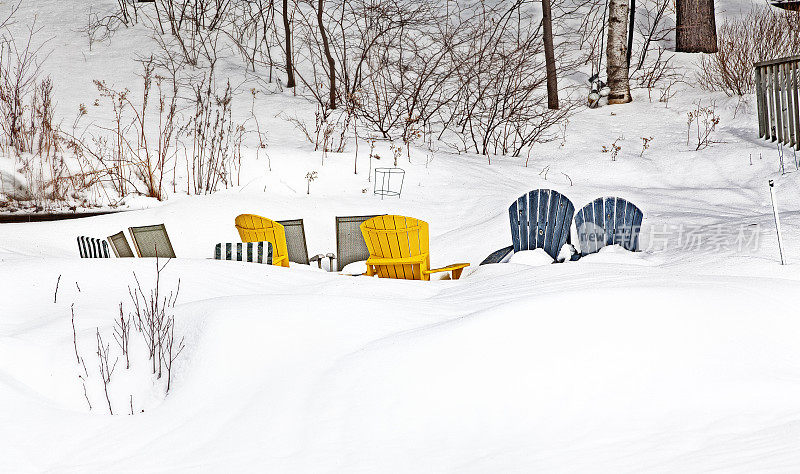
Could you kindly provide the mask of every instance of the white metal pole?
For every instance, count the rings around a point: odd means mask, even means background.
[[[774,180],[769,180],[769,184],[771,200],[772,204],[774,217],[776,228],[781,265],[785,265],[785,263],[782,248],[782,236],[776,198],[774,188]]]

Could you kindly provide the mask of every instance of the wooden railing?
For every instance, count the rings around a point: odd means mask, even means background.
[[[755,64],[756,95],[757,101],[759,128],[759,137],[775,142],[779,142],[800,150],[800,102],[798,86],[800,82],[800,55],[768,61],[760,62]]]

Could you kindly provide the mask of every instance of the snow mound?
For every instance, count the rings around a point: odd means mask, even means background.
[[[598,252],[584,256],[578,261],[582,262],[620,264],[650,266],[654,266],[663,263],[660,259],[646,252],[634,252],[627,250],[619,245],[612,245],[601,248]]]
[[[347,265],[343,268],[341,273],[351,275],[359,275],[364,274],[367,270],[366,261],[360,261],[356,262],[353,262]]]
[[[508,261],[508,263],[518,264],[532,266],[539,266],[548,265],[553,263],[553,258],[542,249],[537,249],[533,250],[527,250],[514,253]]]

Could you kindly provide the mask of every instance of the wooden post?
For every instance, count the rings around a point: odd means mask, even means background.
[[[800,109],[798,93],[798,65],[800,60],[791,63],[792,76],[790,93],[792,94],[793,98],[795,138],[795,149],[800,151]]]
[[[786,63],[783,68],[784,76],[784,88],[787,106],[787,126],[789,134],[789,140],[788,145],[794,147],[797,139],[795,127],[795,120],[794,95],[792,92],[792,82],[791,78],[792,74],[792,63]]]
[[[783,127],[782,110],[779,81],[779,72],[778,65],[771,66],[773,77],[773,93],[775,104],[775,118],[776,138],[778,142],[783,142]]]
[[[764,123],[765,121],[764,112],[763,89],[761,76],[762,72],[762,68],[756,65],[755,70],[756,94],[758,115],[759,135],[760,138],[764,138],[765,134],[765,128]]]

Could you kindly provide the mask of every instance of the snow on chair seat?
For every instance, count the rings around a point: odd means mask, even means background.
[[[597,252],[606,245],[619,245],[628,250],[637,251],[641,224],[643,219],[643,213],[638,207],[624,199],[613,197],[597,198],[579,210],[575,216],[575,222],[579,240],[581,256]]]
[[[110,258],[108,247],[108,245],[105,240],[82,236],[78,236],[77,240],[79,248],[79,253],[81,258]]]
[[[273,250],[272,243],[263,241],[253,242],[216,243],[214,254],[214,259],[219,260],[228,260],[258,263],[272,265]]]
[[[372,218],[362,223],[360,227],[362,233],[370,255],[366,262],[367,268],[367,276],[377,275],[381,278],[386,278],[429,281],[432,273],[448,271],[452,272],[452,279],[458,279],[464,269],[470,263],[459,263],[436,269],[430,269],[429,239],[428,226],[427,222],[415,218],[396,215],[385,215]]]

